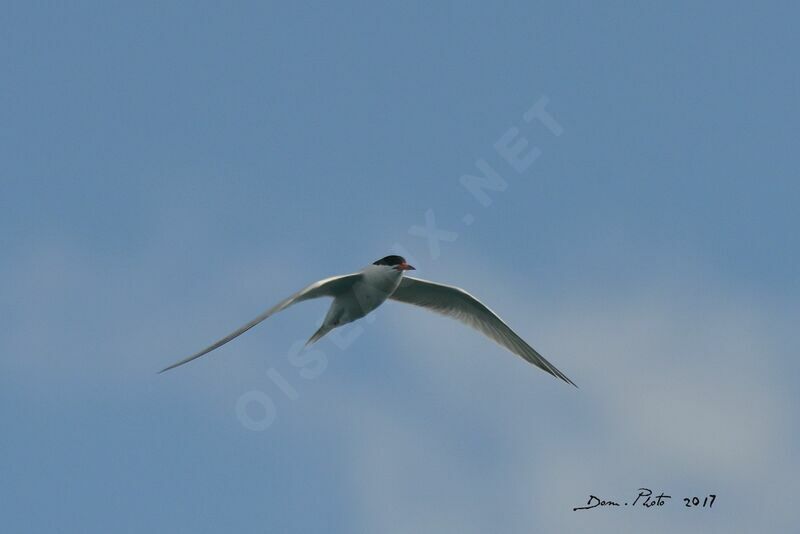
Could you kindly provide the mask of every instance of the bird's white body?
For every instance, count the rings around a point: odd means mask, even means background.
[[[272,315],[302,301],[322,297],[332,297],[333,301],[320,328],[308,339],[308,345],[315,342],[334,329],[364,317],[389,299],[414,305],[454,318],[474,328],[504,347],[548,373],[570,384],[575,384],[522,339],[491,310],[474,297],[462,289],[415,278],[404,276],[405,271],[414,269],[402,257],[393,255],[383,258],[355,273],[323,279],[310,285],[274,306],[240,328],[206,348],[166,368],[162,372],[184,364],[218,348],[255,326]]]
[[[403,272],[382,265],[369,265],[361,271],[361,277],[353,283],[351,290],[335,296],[319,330],[309,339],[309,343],[313,343],[331,330],[362,318],[385,302],[395,291],[401,282]]]

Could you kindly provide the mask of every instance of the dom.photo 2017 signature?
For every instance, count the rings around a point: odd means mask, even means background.
[[[662,492],[654,496],[653,491],[648,488],[639,488],[635,499],[631,501],[622,501],[614,499],[606,499],[590,494],[588,500],[584,506],[573,507],[573,511],[586,510],[597,508],[620,507],[641,507],[648,508],[665,506],[673,497]],[[682,498],[683,503],[685,508],[712,508],[716,498],[716,494],[710,494],[701,497],[695,496]]]

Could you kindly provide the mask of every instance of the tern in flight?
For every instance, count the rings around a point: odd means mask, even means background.
[[[320,328],[308,340],[307,345],[316,342],[333,329],[362,318],[389,299],[422,307],[434,312],[456,319],[478,330],[499,344],[548,373],[574,386],[573,382],[521,338],[491,310],[474,297],[462,289],[404,275],[405,271],[415,270],[402,256],[388,255],[356,273],[327,278],[314,283],[277,304],[237,330],[202,350],[165,368],[161,372],[167,371],[196,359],[222,346],[255,326],[274,314],[302,301],[322,297],[332,297],[333,301]]]

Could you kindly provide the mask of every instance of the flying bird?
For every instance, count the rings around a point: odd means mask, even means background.
[[[415,270],[402,256],[388,255],[356,273],[327,278],[314,283],[282,301],[230,334],[202,350],[165,368],[161,372],[169,370],[194,360],[222,346],[255,326],[274,314],[302,301],[323,297],[332,297],[333,301],[320,328],[311,336],[306,345],[314,343],[334,329],[362,318],[389,299],[425,308],[431,311],[456,319],[476,329],[497,343],[548,373],[574,386],[573,382],[521,338],[490,309],[474,297],[462,289],[404,275],[406,271]]]

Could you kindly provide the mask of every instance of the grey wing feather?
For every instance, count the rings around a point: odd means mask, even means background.
[[[187,363],[208,353],[222,346],[260,323],[272,315],[285,309],[296,303],[310,299],[329,296],[333,297],[349,289],[362,275],[358,273],[333,277],[321,280],[312,284],[277,304],[235,331],[202,350],[159,371],[161,373]]]
[[[404,276],[396,291],[390,297],[391,299],[423,307],[438,313],[458,320],[478,330],[499,344],[548,373],[574,386],[573,382],[521,338],[490,309],[474,297],[462,289],[411,277]]]

